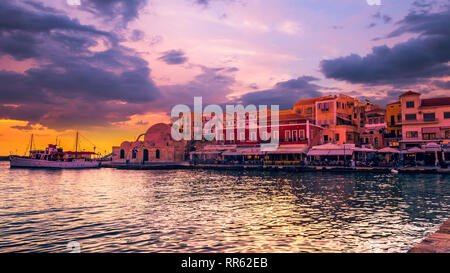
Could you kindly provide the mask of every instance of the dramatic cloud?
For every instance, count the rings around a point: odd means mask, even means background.
[[[87,1],[82,1],[81,8],[86,10],[96,15],[98,15],[110,20],[118,18],[126,25],[130,21],[138,17],[140,11],[146,4],[148,0],[91,0]]]
[[[50,128],[69,128],[76,125],[107,125],[112,122],[128,120],[131,115],[148,111],[145,104],[154,101],[159,92],[150,77],[150,70],[146,61],[138,56],[135,51],[119,45],[113,33],[103,32],[91,26],[86,26],[61,14],[53,14],[53,10],[38,5],[37,8],[31,5],[25,6],[14,5],[7,2],[0,2],[0,55],[9,55],[17,60],[32,59],[40,65],[20,73],[9,71],[0,71],[0,102],[0,118],[6,118],[40,123]],[[90,50],[96,46],[106,49],[98,51]],[[12,24],[9,19],[17,21]]]
[[[257,105],[280,105],[280,109],[287,109],[292,108],[293,105],[297,100],[309,98],[322,96],[320,90],[322,87],[313,83],[311,83],[320,79],[309,76],[303,76],[296,79],[292,79],[287,81],[277,83],[272,89],[246,93],[236,100],[236,103],[240,103],[244,105],[254,104]]]
[[[178,104],[192,105],[194,101],[194,96],[202,96],[204,104],[219,104],[228,102],[227,95],[233,92],[232,87],[236,82],[233,73],[236,69],[227,67],[213,68],[200,66],[202,72],[192,80],[185,84],[181,84],[162,86],[159,87],[161,91],[161,96],[152,104],[154,109],[158,111],[164,111],[169,112],[172,107]]]
[[[163,53],[161,57],[158,59],[164,61],[166,64],[173,65],[183,64],[187,62],[189,60],[188,59],[185,55],[185,53],[181,50],[171,50]]]
[[[448,90],[450,90],[450,81],[439,81],[437,80],[432,82],[435,86],[441,89]]]
[[[450,21],[450,8],[438,13],[425,13],[421,14],[411,13],[398,23],[398,28],[389,34],[388,37],[395,37],[407,33],[412,33],[419,34],[420,36],[398,44],[392,47],[384,46],[374,47],[371,53],[363,57],[355,54],[331,60],[325,60],[321,62],[321,69],[327,78],[347,81],[351,83],[361,83],[375,85],[389,84],[396,85],[404,85],[416,83],[432,77],[450,76],[450,68],[448,63],[450,60],[450,30],[447,26]]]

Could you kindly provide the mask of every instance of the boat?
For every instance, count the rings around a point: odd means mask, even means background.
[[[63,151],[63,149],[54,144],[49,144],[45,150],[33,150],[33,135],[31,136],[29,156],[19,156],[11,155],[9,158],[11,168],[42,168],[65,169],[73,169],[96,168],[100,167],[100,161],[92,158],[95,152],[78,151],[78,134],[77,132],[76,151]]]

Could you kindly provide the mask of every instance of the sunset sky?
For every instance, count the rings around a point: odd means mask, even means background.
[[[169,121],[168,114],[175,104],[193,104],[193,96],[202,96],[205,104],[241,103],[246,104],[279,104],[283,110],[289,108],[299,99],[341,93],[370,100],[383,106],[397,99],[399,94],[407,90],[414,90],[428,96],[446,96],[450,89],[450,0],[433,1],[405,0],[381,0],[381,5],[371,5],[365,0],[82,0],[80,5],[72,5],[76,0],[0,1],[0,155],[24,154],[31,133],[36,135],[35,141],[40,149],[59,138],[65,149],[72,149],[74,145],[74,131],[79,130],[87,139],[81,138],[83,148],[92,149],[91,142],[96,144],[100,152],[110,152],[112,146],[136,137],[154,123]]]

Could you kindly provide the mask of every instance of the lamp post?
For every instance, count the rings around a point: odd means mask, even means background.
[[[344,145],[344,167],[346,167],[346,150],[345,141],[343,145]]]

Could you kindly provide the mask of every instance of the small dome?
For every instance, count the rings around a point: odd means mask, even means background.
[[[167,124],[163,123],[158,123],[149,128],[145,134],[144,138],[144,142],[151,145],[164,145],[168,142],[172,142],[171,133],[171,126]]]

